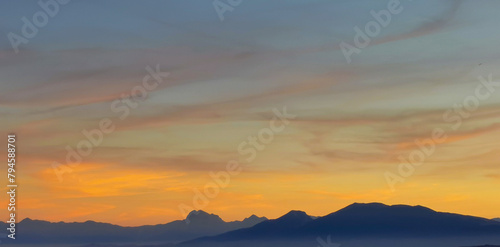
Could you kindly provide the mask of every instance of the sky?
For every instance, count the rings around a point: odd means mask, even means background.
[[[500,99],[498,45],[499,1],[396,1],[250,0],[219,2],[198,0],[148,1],[72,1],[51,6],[52,13],[34,35],[23,36],[24,17],[31,21],[44,9],[35,0],[0,1],[0,131],[5,138],[0,144],[0,156],[6,157],[7,133],[15,133],[17,146],[18,220],[26,218],[68,222],[92,220],[128,226],[163,223],[184,218],[180,205],[220,215],[225,221],[240,220],[253,214],[274,219],[296,208],[316,216],[325,215],[355,202],[421,205],[437,210],[491,218],[500,217],[500,177],[498,141],[500,137]],[[225,185],[217,187],[218,193],[201,206],[192,200],[214,181],[213,174],[225,173],[231,160],[242,170]],[[65,160],[69,152],[88,139],[84,133],[99,129],[103,121],[108,130],[80,161]],[[390,19],[363,44],[357,32],[377,21],[372,13],[390,13]],[[257,148],[249,144],[248,139],[270,130],[273,121],[284,126]],[[417,165],[401,165],[400,157],[414,158],[424,153],[424,160]],[[277,121],[275,112],[284,110],[293,117],[284,122]],[[7,220],[7,199],[5,192],[0,201],[3,220]],[[25,39],[13,48],[12,34]],[[437,133],[447,137],[428,143]],[[145,90],[143,80],[156,85]],[[146,92],[142,98],[137,97],[138,88]],[[241,150],[254,150],[254,157]],[[392,3],[398,11],[388,12]],[[354,49],[346,52],[345,43]],[[6,177],[5,166],[0,175]]]

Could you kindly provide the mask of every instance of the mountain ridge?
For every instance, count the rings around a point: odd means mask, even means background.
[[[18,225],[19,232],[23,231],[23,239],[19,238],[15,242],[20,244],[31,243],[72,243],[84,244],[101,243],[105,245],[113,245],[117,243],[137,243],[152,242],[163,243],[169,246],[202,246],[206,247],[217,246],[241,247],[252,246],[268,246],[267,243],[277,243],[276,247],[283,246],[314,246],[316,239],[320,238],[342,240],[382,238],[391,239],[400,239],[415,238],[420,239],[443,238],[456,238],[469,235],[473,236],[469,246],[480,245],[488,243],[484,238],[489,239],[492,234],[498,238],[498,242],[490,242],[490,244],[500,244],[500,222],[491,219],[436,211],[420,205],[388,205],[380,203],[354,203],[331,213],[320,217],[308,215],[305,211],[293,210],[277,218],[269,220],[264,217],[252,215],[240,221],[225,222],[217,215],[201,211],[191,211],[184,220],[178,220],[162,224],[133,227],[124,227],[107,223],[91,221],[66,223],[61,221],[55,223],[27,218],[21,221]],[[289,241],[285,245],[280,241]],[[2,222],[0,226],[6,226]]]
[[[283,220],[292,214],[299,216],[306,213],[295,213],[300,211],[292,211],[279,218],[259,223],[252,227],[233,231],[214,236],[204,237],[183,243],[181,246],[210,246],[215,243],[219,244],[250,241],[279,241],[283,240],[297,242],[308,239],[314,239],[321,235],[339,239],[386,238],[390,239],[417,238],[425,239],[436,238],[448,238],[461,237],[468,234],[480,239],[484,236],[498,236],[500,242],[500,223],[486,218],[435,211],[431,209],[420,205],[412,206],[399,204],[390,206],[382,203],[354,203],[337,211],[321,217],[304,221],[297,220],[293,221]]]
[[[252,215],[240,221],[233,221],[225,222],[217,215],[211,214],[201,211],[193,211],[183,220],[177,220],[163,224],[136,226],[122,226],[89,220],[84,222],[52,222],[41,220],[34,220],[30,218],[26,218],[17,224],[18,231],[23,233],[23,238],[16,239],[14,243],[101,243],[124,242],[158,241],[171,242],[177,242],[192,239],[203,236],[220,234],[229,231],[252,226],[268,219]],[[7,224],[0,221],[0,227],[6,228]],[[12,241],[4,240],[9,243]]]

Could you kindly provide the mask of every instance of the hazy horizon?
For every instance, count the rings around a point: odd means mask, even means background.
[[[355,202],[340,208],[332,210],[332,211],[324,215],[312,215],[307,212],[299,209],[291,209],[282,214],[274,218],[263,215],[257,215],[251,212],[248,212],[247,215],[243,218],[238,219],[230,220],[225,219],[223,215],[216,214],[208,211],[202,210],[195,210],[198,211],[202,211],[210,215],[214,215],[220,217],[224,222],[242,221],[252,216],[264,217],[270,220],[272,219],[276,219],[291,212],[295,211],[299,211],[304,212],[310,216],[315,217],[322,217],[327,215],[338,211],[354,204],[378,204],[381,202],[369,202],[363,203]],[[89,221],[93,221],[99,223],[111,223],[109,222],[103,222],[97,221],[90,219],[82,221],[49,221],[47,222],[56,223],[60,222],[69,223],[83,223]],[[154,223],[155,224],[145,224],[148,225],[153,225],[169,223],[176,221],[184,221],[189,217],[183,218],[175,219],[171,221]],[[417,205],[395,204],[391,205],[383,204],[389,206],[395,206],[399,205],[406,206],[421,206],[426,208],[430,208],[423,205]],[[146,226],[144,225],[125,225],[113,224],[120,226],[129,227]],[[26,217],[18,221],[21,222],[26,219],[35,220],[41,220],[39,219]],[[493,220],[500,219],[497,217],[493,218],[489,218],[481,217],[483,218]],[[462,215],[478,217],[480,216],[474,215],[470,215],[464,214]],[[442,213],[446,213],[459,214],[454,212],[444,212]],[[441,212],[440,210],[435,212]],[[429,209],[433,210],[432,208]]]

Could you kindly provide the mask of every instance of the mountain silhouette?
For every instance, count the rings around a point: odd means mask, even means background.
[[[228,232],[216,236],[204,237],[184,243],[185,246],[226,246],[225,243],[232,242],[242,243],[250,240],[249,246],[256,244],[260,241],[275,242],[284,240],[294,242],[304,241],[308,239],[315,239],[319,236],[326,236],[336,239],[424,239],[447,238],[452,239],[457,237],[468,236],[482,241],[488,237],[497,237],[500,242],[500,222],[478,217],[439,212],[420,206],[395,205],[391,206],[379,203],[355,203],[338,211],[325,216],[314,219],[303,212],[293,211],[277,219],[265,221],[252,227]]]
[[[226,233],[221,235],[217,236],[217,240],[246,240],[251,239],[257,236],[264,239],[267,238],[274,238],[286,235],[293,232],[301,226],[309,222],[313,221],[313,218],[302,211],[297,211],[293,210],[279,218],[272,220],[268,220],[260,223],[250,228],[244,228]],[[206,238],[201,238],[200,241],[205,239],[209,240],[212,238],[208,237]]]
[[[416,206],[398,205],[390,206],[379,203],[371,203],[365,204],[355,203],[336,212],[320,218],[300,229],[302,233],[321,234],[329,234],[333,236],[354,236],[361,235],[365,236],[369,235],[384,236],[411,236],[415,237],[428,236],[441,236],[461,234],[477,234],[500,233],[500,224],[494,221],[482,218],[448,213],[437,212],[431,209],[420,206]]]
[[[62,243],[67,244],[87,244],[87,246],[117,246],[121,243],[131,243],[127,246],[152,246],[158,243],[163,244],[156,246],[195,247],[283,247],[335,246],[350,247],[362,246],[379,247],[391,246],[420,247],[446,247],[500,245],[500,221],[464,215],[440,212],[421,206],[396,205],[390,206],[379,203],[355,203],[337,211],[321,217],[308,216],[305,212],[293,210],[278,218],[270,220],[253,215],[241,221],[226,222],[216,215],[200,211],[193,211],[183,220],[179,220],[164,224],[133,227],[125,227],[104,223],[89,221],[78,223],[53,223],[45,221],[26,219],[18,224],[18,232],[22,234],[13,242],[7,239],[5,243],[27,244],[25,243],[48,244]],[[0,223],[0,227],[7,227],[7,223]],[[150,243],[150,245],[139,245],[144,243]]]
[[[27,218],[20,222],[17,227],[18,232],[22,232],[22,236],[13,241],[16,243],[35,243],[39,244],[46,243],[101,243],[124,242],[147,242],[151,241],[172,242],[176,242],[183,241],[209,235],[214,235],[241,228],[250,227],[263,221],[267,220],[267,218],[253,215],[241,221],[224,222],[219,216],[201,211],[193,211],[183,220],[179,220],[164,224],[140,226],[136,227],[124,227],[112,224],[89,221],[78,223],[69,223],[61,222],[55,223],[37,220],[32,220]],[[0,227],[7,228],[7,223],[0,223]],[[9,242],[8,238],[5,242]]]

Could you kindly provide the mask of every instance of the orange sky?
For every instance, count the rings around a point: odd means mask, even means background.
[[[426,4],[418,2],[407,8],[348,64],[338,44],[343,41],[353,43],[354,27],[370,20],[370,10],[385,7],[375,2],[367,6],[346,2],[340,9],[337,1],[294,1],[287,6],[269,2],[264,6],[248,0],[221,23],[211,6],[193,9],[183,1],[170,5],[166,0],[163,7],[129,2],[120,9],[84,3],[65,6],[65,10],[16,54],[8,44],[0,43],[0,134],[17,134],[18,220],[28,218],[52,221],[97,221],[129,226],[163,223],[186,217],[179,207],[206,211],[220,215],[225,221],[240,220],[253,214],[274,219],[295,208],[316,216],[325,215],[355,202],[421,205],[437,210],[492,218],[500,216],[500,177],[498,143],[500,136],[500,100],[497,50],[500,39],[495,3],[466,1],[435,3],[431,11]],[[409,158],[421,151],[416,143],[431,138],[436,130],[441,130],[447,139],[434,144],[433,152],[406,177],[401,175],[399,157]],[[230,176],[230,181],[201,207],[192,199],[207,186],[216,182],[211,174],[225,171],[232,159],[242,171]],[[81,160],[65,159],[84,142],[91,143],[85,132],[96,133],[96,129],[109,129]],[[19,16],[27,15],[31,7],[18,2],[5,24],[8,30],[18,31]],[[293,116],[284,122],[275,115],[284,109]],[[392,190],[386,179],[388,173],[399,177]],[[6,155],[6,141],[0,141],[0,158]],[[0,219],[7,219],[7,206],[1,206]],[[146,95],[143,99],[129,98],[142,90]],[[0,177],[6,177],[6,169],[0,169]],[[2,196],[0,204],[7,205],[7,198]],[[250,144],[256,135],[259,145]],[[93,18],[81,14],[95,12]]]

